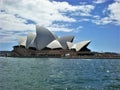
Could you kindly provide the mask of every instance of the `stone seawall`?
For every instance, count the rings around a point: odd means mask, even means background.
[[[55,58],[70,58],[68,59],[73,58],[82,58],[91,59],[89,58],[95,59],[93,58],[98,59],[96,58],[100,59],[98,58],[103,59],[109,58],[110,59],[114,58],[119,59],[120,59],[120,54],[114,53],[109,53],[111,52],[106,53],[92,52],[77,52],[73,50],[39,50],[27,49],[23,47],[16,47],[18,48],[14,48],[14,49],[11,53],[11,57],[37,57],[48,58],[46,57],[50,58],[48,57]]]

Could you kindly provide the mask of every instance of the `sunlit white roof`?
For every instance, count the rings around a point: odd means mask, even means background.
[[[26,37],[24,36],[19,36],[18,39],[18,45],[20,46],[21,45],[26,46]]]
[[[26,48],[30,48],[28,47],[31,46],[31,43],[32,45],[36,36],[34,33],[28,33],[27,38],[26,44]]]
[[[86,41],[84,41],[74,44],[71,48],[71,49],[75,49],[76,51],[80,51],[83,47],[87,46],[90,42],[90,40]]]
[[[35,38],[34,38],[29,45],[29,47],[34,47],[35,49],[37,45],[36,44]]]
[[[51,42],[54,40],[55,40],[55,36],[47,29],[43,27],[36,25],[36,39],[35,37],[36,43],[36,47],[39,51],[40,50],[44,48]]]
[[[68,48],[69,49],[71,49],[72,48],[74,44],[71,42],[67,42]]]
[[[67,42],[72,42],[74,38],[74,36],[65,36],[58,39],[58,40],[64,49],[67,49],[68,45],[67,47]]]
[[[60,37],[60,38],[56,35],[47,29],[41,26],[36,25],[36,34],[30,33],[28,33],[27,37],[23,36],[19,36],[18,39],[18,43],[19,47],[21,45],[26,47],[27,48],[32,47],[38,49],[36,50],[41,50],[47,47],[47,48],[54,49],[60,48],[63,49],[70,49],[68,50],[75,49],[76,51],[80,51],[82,48],[87,47],[87,46],[90,42],[90,40],[86,41],[84,41],[77,43],[76,44],[72,43],[74,38],[74,36],[68,36]]]
[[[61,45],[58,40],[56,40],[52,41],[49,45],[48,43],[47,47],[53,49],[59,48],[63,48]]]
[[[21,43],[21,45],[26,47],[26,39],[25,41]]]

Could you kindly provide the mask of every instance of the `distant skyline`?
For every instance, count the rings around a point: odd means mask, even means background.
[[[17,37],[20,36],[25,36],[29,32],[35,32],[36,28],[35,27],[36,24],[43,26],[47,28],[59,36],[61,36],[74,35],[75,37],[74,42],[77,42],[87,40],[91,40],[91,42],[88,47],[90,49],[93,51],[104,52],[116,52],[120,53],[120,4],[120,0],[0,0],[0,51],[3,50],[12,50],[14,45],[18,45]]]

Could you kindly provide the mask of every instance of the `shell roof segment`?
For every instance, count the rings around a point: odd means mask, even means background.
[[[75,49],[76,51],[80,51],[82,48],[87,46],[91,41],[89,40],[87,41],[82,41],[75,44],[71,47],[71,49]]]
[[[33,43],[36,36],[34,33],[28,33],[27,38],[26,44],[26,48],[29,48],[32,43]]]
[[[19,45],[26,46],[26,37],[24,36],[19,36],[18,39],[18,45],[21,46]]]
[[[68,42],[73,42],[74,36],[65,36],[58,39],[58,40],[65,50],[66,49],[68,48],[67,43]]]
[[[63,48],[61,44],[60,44],[58,40],[56,40],[52,41],[49,45],[48,43],[47,47],[53,49],[61,48],[62,49]]]
[[[52,34],[54,33],[52,33],[47,29],[43,27],[36,25],[36,36],[35,41],[36,39],[36,44],[37,46],[35,47],[39,50],[43,49],[44,48],[51,42],[54,40],[55,40],[55,36]]]
[[[55,49],[59,49],[57,48],[64,49],[70,49],[68,50],[75,49],[77,51],[79,51],[83,49],[84,47],[86,48],[91,41],[90,40],[86,41],[82,41],[77,43],[76,44],[72,43],[74,38],[74,36],[65,36],[58,38],[58,36],[52,33],[52,32],[45,28],[41,26],[36,25],[36,34],[32,33],[28,33],[27,37],[24,37],[22,36],[18,38],[18,43],[19,47],[21,45],[26,47],[24,48],[30,48],[30,47],[38,49],[36,50],[41,50],[46,48]]]

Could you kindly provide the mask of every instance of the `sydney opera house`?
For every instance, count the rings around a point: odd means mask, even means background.
[[[47,29],[41,26],[36,25],[36,33],[27,33],[29,34],[25,37],[18,37],[18,45],[16,46],[14,46],[14,48],[12,52],[12,56],[36,56],[40,57],[49,56],[57,57],[68,56],[72,56],[70,55],[74,56],[78,55],[82,52],[83,55],[83,52],[90,52],[90,48],[89,50],[87,47],[90,42],[90,40],[78,42],[79,43],[73,43],[74,37],[75,36],[67,36],[59,37]]]

